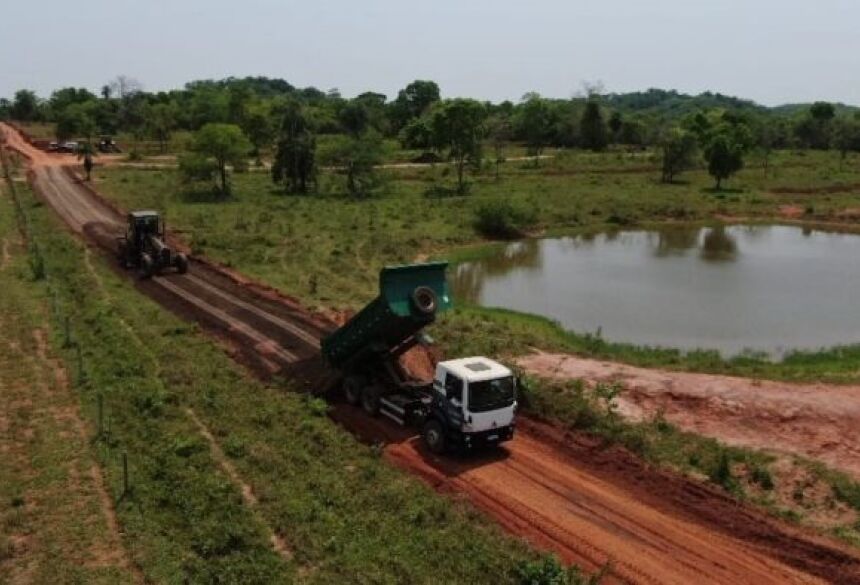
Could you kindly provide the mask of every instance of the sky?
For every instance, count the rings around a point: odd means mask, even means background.
[[[0,1],[0,96],[10,97],[17,89],[27,87],[46,97],[56,88],[73,85],[96,91],[119,73],[137,79],[149,91],[178,88],[189,80],[254,75],[282,78],[299,87],[337,88],[347,98],[372,89],[392,96],[414,79],[436,80],[445,97],[467,96],[495,101],[516,100],[531,90],[548,97],[566,98],[581,92],[584,84],[600,82],[607,92],[625,92],[655,87],[693,93],[712,91],[752,99],[765,105],[822,100],[860,104],[860,3],[856,0],[520,0],[303,0],[145,0],[43,0],[36,2]]]

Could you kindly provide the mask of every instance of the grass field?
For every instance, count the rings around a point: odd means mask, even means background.
[[[99,459],[129,554],[149,581],[265,583],[278,582],[485,582],[489,574],[497,582],[516,582],[518,566],[537,557],[463,504],[436,495],[430,488],[385,464],[377,450],[362,445],[325,416],[327,404],[253,380],[209,339],[135,291],[131,283],[106,267],[105,261],[59,227],[59,220],[22,188],[21,195],[44,271],[17,260],[15,282],[34,310],[44,314],[50,342],[64,362],[90,433],[97,427],[98,395],[102,396],[105,414],[102,434],[81,452]],[[3,495],[2,510],[22,492],[26,503],[28,487],[17,482]],[[131,490],[123,490],[120,456],[127,452]],[[62,571],[62,558],[41,560],[47,575]],[[281,538],[288,555],[277,554],[269,543],[273,532]],[[242,496],[243,484],[254,493],[257,503],[251,506]],[[235,477],[226,470],[222,457],[227,459]],[[66,536],[58,527],[56,537]],[[70,323],[67,340],[65,319]]]
[[[56,361],[55,353],[46,342],[50,327],[50,317],[38,289],[30,279],[27,252],[15,225],[15,213],[6,185],[0,182],[0,288],[0,398],[0,574],[0,583],[132,583],[120,537],[111,525],[99,468],[88,443],[88,426],[82,423],[77,398],[67,383],[68,372]]]
[[[853,157],[841,163],[834,152],[783,152],[772,155],[767,176],[756,159],[720,193],[711,191],[711,179],[701,170],[682,175],[683,184],[659,184],[654,158],[647,153],[606,153],[560,152],[537,167],[529,161],[505,163],[498,181],[490,168],[473,179],[470,196],[429,198],[426,194],[453,182],[448,166],[388,170],[382,192],[370,200],[356,201],[342,196],[342,177],[323,172],[319,196],[286,196],[263,174],[234,174],[234,194],[228,199],[182,187],[174,170],[98,169],[95,185],[125,208],[155,207],[164,211],[173,228],[183,233],[195,253],[203,253],[273,285],[314,307],[356,309],[375,295],[378,269],[385,264],[406,263],[429,257],[464,259],[486,252],[487,241],[475,228],[477,208],[502,201],[530,210],[536,218],[531,233],[557,235],[646,225],[661,222],[706,222],[733,218],[754,221],[785,221],[785,211],[801,209],[801,220],[826,224],[838,223],[841,229],[860,229],[853,212],[860,208],[860,161]],[[745,357],[726,361],[714,352],[680,352],[614,344],[577,332],[565,332],[546,320],[516,316],[506,312],[466,307],[449,315],[435,334],[446,339],[445,331],[460,331],[463,318],[476,339],[497,340],[499,352],[522,352],[528,345],[620,359],[636,364],[794,380],[857,381],[860,377],[860,348],[853,347],[793,356],[778,364]]]
[[[564,154],[536,169],[529,163],[508,163],[499,182],[488,173],[475,180],[470,196],[438,198],[423,195],[436,184],[450,181],[444,168],[390,171],[385,191],[371,201],[352,201],[336,194],[333,176],[323,178],[324,194],[312,196],[286,196],[272,186],[264,175],[234,175],[234,194],[229,200],[183,189],[173,171],[99,170],[97,187],[126,208],[152,206],[164,209],[175,228],[181,231],[195,249],[276,286],[319,308],[355,309],[375,294],[378,267],[429,257],[463,259],[486,253],[488,243],[474,228],[474,210],[485,202],[506,199],[537,209],[536,233],[573,233],[670,221],[709,222],[717,216],[766,221],[781,220],[782,205],[803,206],[805,216],[823,222],[839,221],[844,230],[856,227],[838,214],[860,204],[857,161],[848,161],[842,168],[833,154],[783,152],[774,157],[767,179],[760,168],[750,168],[733,181],[731,191],[712,193],[709,178],[701,171],[689,173],[684,184],[663,185],[656,181],[648,156]],[[709,479],[779,515],[816,525],[850,542],[860,543],[856,516],[860,508],[860,487],[845,476],[805,461],[790,460],[788,475],[809,477],[810,485],[823,485],[821,501],[799,503],[783,493],[790,482],[777,458],[682,432],[660,419],[637,425],[626,424],[580,387],[565,388],[532,380],[529,411],[623,445],[652,462]],[[857,381],[860,368],[860,347],[848,347],[810,354],[795,354],[777,364],[745,356],[724,361],[716,352],[687,352],[613,344],[592,335],[565,331],[549,320],[508,311],[463,306],[443,316],[431,333],[450,355],[486,354],[504,358],[526,352],[531,347],[616,359],[640,365],[740,374],[754,377],[799,380]],[[838,523],[822,524],[815,520],[818,510],[841,507],[845,513]],[[817,194],[799,193],[803,189],[835,191]],[[799,191],[778,194],[774,190]]]

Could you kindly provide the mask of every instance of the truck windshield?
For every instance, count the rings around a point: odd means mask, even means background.
[[[515,397],[514,382],[513,377],[506,377],[496,379],[469,383],[469,398],[468,409],[472,412],[484,412],[496,409],[507,407],[513,404]]]

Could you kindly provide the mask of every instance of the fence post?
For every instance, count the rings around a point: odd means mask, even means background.
[[[86,375],[84,370],[84,366],[81,346],[80,344],[76,344],[77,365],[78,373],[77,381],[80,386],[86,381]]]
[[[70,328],[70,316],[65,316],[63,323],[64,339],[63,344],[63,348],[70,348],[72,345],[71,333]]]
[[[122,456],[123,476],[123,484],[122,499],[126,496],[129,490],[128,460],[127,456],[127,452],[123,452]]]
[[[103,404],[103,397],[102,393],[98,393],[97,397],[98,417],[98,438],[101,439],[104,435],[104,421],[103,417],[104,413]]]

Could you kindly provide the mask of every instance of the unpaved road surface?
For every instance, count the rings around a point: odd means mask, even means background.
[[[633,420],[649,420],[659,413],[682,429],[721,439],[726,443],[810,457],[860,478],[860,385],[800,384],[753,380],[737,377],[654,370],[560,354],[538,353],[518,359],[518,364],[530,373],[558,380],[581,379],[590,383],[617,382],[623,387],[616,401],[621,414]]]
[[[608,582],[643,583],[734,583],[771,584],[832,582],[860,583],[860,552],[766,517],[704,485],[650,468],[625,452],[592,444],[523,418],[516,439],[492,455],[461,458],[439,458],[426,453],[411,433],[337,403],[331,416],[364,440],[385,443],[386,458],[421,477],[437,490],[464,497],[498,521],[505,529],[590,570],[612,562]],[[237,357],[260,372],[279,372],[311,379],[318,373],[318,340],[332,325],[304,311],[297,303],[208,263],[195,261],[187,276],[168,275],[137,283],[139,289],[178,313],[196,321],[230,347]],[[8,141],[33,162],[32,182],[41,196],[64,218],[70,227],[107,249],[122,215],[56,165],[49,155],[36,152],[12,133]]]

